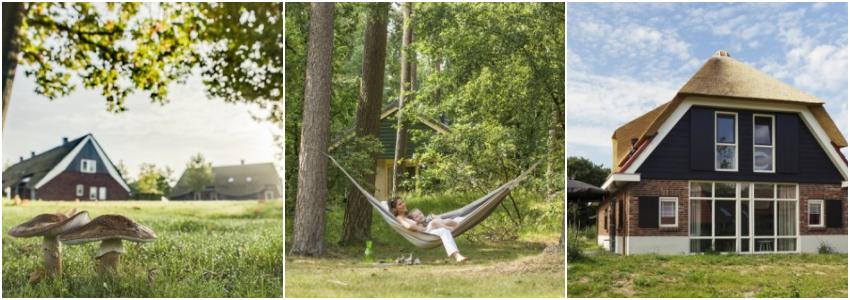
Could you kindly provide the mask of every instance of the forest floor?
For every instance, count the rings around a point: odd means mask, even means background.
[[[3,297],[255,297],[282,298],[283,247],[282,238],[282,201],[140,201],[62,202],[34,201],[22,206],[13,206],[9,200],[3,200],[3,278]],[[30,274],[42,265],[41,238],[15,238],[7,235],[10,228],[42,213],[52,213],[73,208],[88,211],[91,218],[106,214],[121,214],[154,230],[158,237],[156,241],[143,244],[124,242],[124,253],[121,257],[119,274],[111,277],[101,276],[94,273],[94,256],[99,243],[89,243],[81,245],[62,245],[63,278],[44,279],[36,283],[30,283]]]
[[[546,297],[555,298],[564,297],[564,252],[557,245],[561,231],[528,231],[508,240],[481,238],[486,235],[493,236],[491,224],[503,221],[497,217],[498,211],[484,222],[465,234],[457,238],[459,249],[469,260],[459,265],[448,258],[442,247],[425,250],[416,248],[387,226],[379,216],[373,216],[372,234],[375,262],[363,261],[365,245],[342,247],[338,245],[343,213],[341,208],[328,210],[326,232],[326,243],[327,253],[324,258],[286,257],[285,297]],[[407,199],[408,208],[419,207],[426,213],[445,211],[462,205],[466,200],[454,197],[427,200]],[[397,257],[411,255],[421,260],[422,265],[397,265],[392,263]],[[288,217],[286,221],[287,251],[291,240],[292,220]]]
[[[569,298],[646,297],[707,297],[711,298],[744,297],[795,298],[803,297],[812,298],[821,297],[848,298],[848,259],[847,254],[775,254],[741,255],[638,255],[623,256],[612,254],[591,243],[582,243],[586,254],[583,258],[568,263],[567,280],[567,294]]]

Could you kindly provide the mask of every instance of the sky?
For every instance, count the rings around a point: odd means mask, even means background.
[[[697,3],[569,3],[568,8],[567,32],[567,155],[580,156],[607,167],[611,166],[611,136],[616,128],[673,98],[680,87],[718,50],[727,50],[732,57],[819,98],[826,102],[826,109],[846,137],[848,113],[848,64],[847,3]]]
[[[13,86],[11,101],[3,134],[2,155],[5,163],[17,163],[21,156],[28,158],[31,151],[41,153],[61,144],[63,136],[73,139],[91,132],[113,163],[123,162],[132,177],[136,179],[141,163],[154,163],[158,166],[168,166],[174,170],[173,181],[178,179],[192,155],[200,153],[215,166],[239,164],[243,158],[248,163],[273,162],[276,151],[273,136],[275,127],[269,123],[255,121],[251,115],[266,116],[251,105],[226,103],[221,100],[208,98],[200,76],[196,74],[189,78],[185,84],[173,84],[169,92],[170,102],[164,105],[151,103],[146,94],[139,93],[129,96],[125,103],[129,111],[119,114],[106,112],[106,100],[98,91],[84,89],[81,85],[68,96],[51,101],[34,93],[35,81],[24,75],[19,66]]]

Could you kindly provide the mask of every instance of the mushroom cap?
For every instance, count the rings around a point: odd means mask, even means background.
[[[87,224],[70,231],[63,233],[60,237],[60,241],[68,245],[114,239],[118,239],[136,242],[149,242],[156,239],[155,233],[149,228],[143,225],[138,224],[123,216],[119,215],[102,215],[92,220]]]
[[[89,222],[90,219],[87,211],[81,211],[69,217],[62,214],[41,214],[36,216],[28,221],[11,228],[8,233],[10,236],[17,237],[53,236],[56,236],[66,231],[75,229]]]

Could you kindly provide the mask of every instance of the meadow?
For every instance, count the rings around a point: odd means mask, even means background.
[[[829,297],[834,298],[847,298],[848,294],[848,260],[847,254],[784,254],[728,255],[711,254],[701,255],[633,255],[627,256],[615,255],[601,249],[583,237],[582,247],[586,256],[568,262],[567,277],[567,294],[569,298],[642,297],[695,297],[726,298],[730,297],[807,298]]]
[[[3,297],[282,297],[283,278],[282,201],[174,201],[170,202],[148,201],[57,202],[49,201],[34,201],[15,207],[9,200],[3,200]],[[95,274],[94,255],[99,244],[62,245],[63,273],[61,278],[47,278],[35,283],[29,283],[29,275],[42,265],[41,238],[11,238],[7,233],[10,228],[42,213],[51,213],[72,208],[88,211],[92,218],[105,214],[121,214],[154,230],[159,238],[148,244],[125,242],[118,275],[103,276]]]
[[[460,265],[450,261],[442,247],[424,250],[413,246],[394,231],[377,215],[373,216],[372,233],[375,262],[364,261],[365,245],[342,247],[338,244],[344,214],[341,206],[328,209],[326,229],[326,256],[322,258],[286,257],[286,297],[564,297],[564,251],[558,245],[563,208],[547,214],[526,216],[525,225],[514,230],[501,207],[482,223],[456,239],[461,252],[470,259]],[[417,207],[426,212],[443,212],[460,206],[472,199],[473,195],[439,195],[431,196],[405,197],[409,208]],[[392,263],[397,257],[411,255],[421,259],[422,265],[397,265]],[[542,206],[563,206],[563,201],[548,203],[537,200],[519,202]],[[291,241],[292,219],[286,218],[287,248]],[[530,213],[537,210],[522,207],[523,212]]]

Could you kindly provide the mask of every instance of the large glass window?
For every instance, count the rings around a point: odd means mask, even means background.
[[[753,143],[753,168],[754,172],[774,172],[774,117],[769,115],[754,115],[753,124]]]
[[[690,215],[690,231],[692,236],[712,236],[711,205],[711,200],[692,200],[690,207],[691,208]]]
[[[754,232],[756,236],[774,236],[774,201],[754,201]]]
[[[715,169],[723,171],[737,171],[737,114],[733,113],[718,112],[715,116]]]

